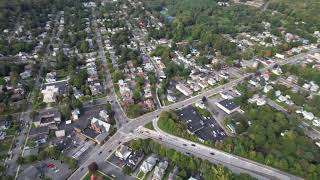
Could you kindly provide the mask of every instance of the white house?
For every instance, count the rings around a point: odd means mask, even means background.
[[[140,167],[140,170],[144,172],[145,174],[151,171],[155,165],[157,161],[157,158],[153,156],[149,156],[142,164]]]
[[[46,86],[46,89],[44,89],[41,91],[43,95],[43,102],[48,103],[56,102],[56,99],[59,93],[59,88],[54,86],[54,85],[52,86]]]
[[[313,113],[305,111],[302,111],[302,114],[305,119],[309,120],[313,120],[314,118],[314,117]]]
[[[155,168],[154,173],[152,179],[153,180],[161,180],[164,175],[166,170],[168,166],[168,162],[166,161],[162,161],[164,162],[160,162]]]
[[[180,83],[176,85],[176,89],[186,96],[191,96],[192,95],[192,91],[184,85]]]
[[[79,120],[80,111],[78,108],[71,111],[71,116],[72,120],[76,121]]]
[[[167,100],[171,102],[175,102],[176,101],[176,97],[170,94],[167,95]]]
[[[315,126],[319,127],[320,125],[320,120],[318,119],[314,119],[316,120],[313,120],[312,124]]]
[[[129,157],[132,152],[130,148],[124,145],[122,145],[116,150],[115,155],[116,156],[121,159],[124,160],[125,160]]]

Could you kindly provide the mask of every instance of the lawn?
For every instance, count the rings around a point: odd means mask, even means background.
[[[97,171],[95,175],[99,177],[102,177],[103,180],[112,180],[112,178],[103,173],[99,171]],[[90,176],[89,172],[87,173],[86,174],[82,179],[83,180],[90,180]]]
[[[15,137],[12,136],[10,137],[8,137],[3,140],[0,141],[0,159],[4,159],[6,156],[11,146],[13,138]]]
[[[144,127],[150,129],[150,130],[154,130],[154,128],[152,122],[147,123]]]
[[[140,171],[137,175],[138,178],[141,179],[145,176],[144,172],[142,171]]]

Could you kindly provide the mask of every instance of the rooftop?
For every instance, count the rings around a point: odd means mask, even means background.
[[[227,99],[223,100],[219,102],[217,102],[225,108],[229,110],[230,111],[231,111],[239,107],[239,106],[232,101],[233,100],[231,100]]]

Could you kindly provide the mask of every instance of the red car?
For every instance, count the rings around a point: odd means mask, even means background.
[[[54,168],[56,166],[54,164],[50,163],[48,163],[47,166],[49,168]]]

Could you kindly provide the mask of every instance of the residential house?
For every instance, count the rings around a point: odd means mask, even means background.
[[[163,177],[168,166],[168,161],[163,161],[159,163],[155,168],[154,173],[152,177],[152,180],[161,180]]]
[[[176,89],[186,96],[191,96],[193,92],[188,88],[184,85],[180,83],[176,85]]]
[[[128,146],[122,145],[116,150],[115,155],[116,156],[122,160],[125,160],[131,155],[132,151]]]
[[[43,102],[48,103],[52,103],[56,102],[57,98],[57,97],[59,94],[59,88],[54,86],[54,85],[52,86],[46,86],[46,89],[44,89],[41,91],[43,95]]]
[[[46,109],[40,112],[39,113],[34,120],[33,123],[36,127],[50,126],[52,128],[56,128],[56,124],[59,124],[61,121],[61,114],[59,110],[55,108],[51,108],[53,109]]]
[[[144,161],[140,167],[140,170],[146,174],[147,173],[151,171],[157,162],[158,159],[153,155],[150,156]]]
[[[79,120],[80,110],[77,108],[71,111],[71,118],[74,122],[75,121]]]
[[[44,127],[32,128],[30,129],[29,134],[29,139],[33,141],[39,145],[39,144],[43,144],[47,142],[47,140],[49,133],[49,127],[45,126]]]

